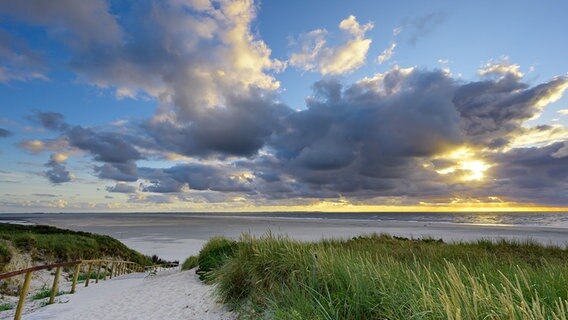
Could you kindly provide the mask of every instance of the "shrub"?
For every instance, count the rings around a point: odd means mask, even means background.
[[[13,309],[13,305],[9,303],[3,303],[1,304],[0,305],[0,311],[4,311]]]
[[[233,256],[238,246],[236,241],[227,239],[222,237],[214,237],[203,247],[198,257],[198,263],[199,267],[197,273],[202,280],[209,279],[212,271],[222,266],[229,257]]]
[[[9,263],[12,257],[12,254],[8,248],[4,243],[0,243],[0,271],[2,271],[5,265]]]
[[[198,266],[199,264],[198,260],[198,256],[190,256],[184,261],[182,265],[181,270],[189,270],[194,268]]]

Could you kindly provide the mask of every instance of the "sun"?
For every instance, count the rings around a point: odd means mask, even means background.
[[[461,161],[459,164],[460,169],[470,172],[462,178],[467,181],[481,181],[484,177],[485,173],[490,167],[490,165],[486,163],[481,160],[470,160],[466,161]]]
[[[442,156],[438,157],[438,159],[450,160],[455,161],[453,165],[441,169],[435,170],[438,174],[444,175],[453,174],[457,174],[462,181],[481,181],[485,178],[485,173],[491,166],[491,165],[482,160],[475,158],[475,152],[471,149],[466,147],[462,147]]]

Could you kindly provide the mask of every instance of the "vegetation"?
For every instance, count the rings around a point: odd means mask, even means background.
[[[223,265],[228,259],[234,255],[238,248],[238,242],[221,237],[212,237],[202,249],[198,257],[198,270],[196,271],[201,280],[208,280],[208,276],[210,272],[217,269]]]
[[[152,265],[168,265],[173,264],[178,265],[180,261],[176,260],[171,261],[160,258],[158,255],[155,254],[151,256],[146,256],[152,263]]]
[[[11,260],[12,256],[12,254],[6,245],[6,244],[0,242],[0,271],[3,271],[3,266],[5,266]]]
[[[38,300],[46,298],[49,298],[51,293],[51,289],[49,287],[45,286],[38,291],[33,294],[32,297],[33,300]],[[56,294],[56,296],[62,295],[66,293],[62,291],[58,291]]]
[[[562,319],[568,319],[568,250],[555,247],[545,247],[532,242],[482,241],[471,243],[446,244],[432,239],[414,240],[383,235],[374,235],[342,241],[332,240],[315,243],[304,243],[268,235],[260,239],[244,236],[237,242],[220,238],[212,239],[200,253],[198,261],[204,279],[217,283],[220,297],[238,311],[243,318],[310,319]]]
[[[96,259],[106,257],[110,257],[132,261],[144,265],[151,265],[151,259],[127,247],[119,241],[111,237],[84,232],[79,232],[41,225],[33,226],[29,226],[9,224],[0,224],[0,271],[9,262],[12,254],[6,245],[9,243],[19,251],[31,254],[33,260],[54,262],[59,261],[68,261],[78,259]]]
[[[1,303],[0,306],[0,311],[4,311],[13,309],[13,305],[9,303]]]
[[[181,270],[189,270],[194,268],[198,266],[199,265],[197,256],[190,256],[184,261],[181,267]]]

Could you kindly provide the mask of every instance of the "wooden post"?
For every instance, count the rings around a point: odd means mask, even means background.
[[[76,286],[78,278],[80,271],[81,263],[78,263],[75,268],[75,271],[73,277],[71,292],[69,293],[75,293],[76,289]]]
[[[108,271],[108,263],[105,262],[104,265],[104,275],[103,280],[106,280]]]
[[[92,263],[89,263],[88,265],[88,269],[85,283],[85,287],[88,287],[90,279],[91,272],[92,268]]]
[[[60,277],[61,269],[61,267],[57,267],[56,270],[55,276],[52,287],[48,304],[52,304],[55,302],[55,298],[57,293],[58,287],[58,281]]]
[[[109,266],[111,266],[109,270],[110,270],[109,275],[109,279],[112,279],[114,271],[115,271],[114,269],[115,263],[113,262],[109,264],[111,265]]]
[[[98,283],[99,279],[100,272],[101,268],[101,264],[103,263],[99,262],[97,268],[96,278],[95,283]]]
[[[30,271],[31,272],[27,272],[25,278],[24,283],[21,289],[20,294],[19,300],[15,314],[14,319],[16,320],[20,320],[22,315],[23,308],[25,301],[29,288],[31,280],[32,272]]]

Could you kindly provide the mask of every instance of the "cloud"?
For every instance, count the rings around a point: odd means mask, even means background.
[[[27,118],[34,123],[38,124],[47,129],[55,131],[61,131],[67,129],[67,125],[62,114],[55,112],[36,112]]]
[[[129,121],[126,128],[118,130],[117,126],[91,127],[70,124],[58,113],[38,112],[29,119],[58,135],[57,139],[25,140],[19,146],[31,152],[53,151],[46,175],[54,184],[72,180],[64,155],[79,151],[93,159],[93,174],[101,179],[117,181],[108,192],[129,192],[129,203],[170,203],[176,201],[253,203],[309,203],[321,198],[333,203],[394,203],[413,204],[434,199],[449,199],[458,192],[468,199],[502,196],[507,199],[561,203],[561,196],[568,190],[561,166],[566,154],[565,128],[561,126],[530,127],[526,121],[538,117],[546,106],[560,98],[568,87],[568,77],[558,77],[534,85],[526,82],[520,68],[505,58],[490,61],[479,70],[478,79],[466,81],[446,71],[395,67],[349,84],[332,77],[351,72],[364,65],[371,41],[367,34],[374,24],[360,24],[353,15],[338,24],[344,40],[336,44],[326,30],[318,29],[299,37],[297,50],[286,63],[272,58],[270,49],[253,27],[258,7],[251,1],[205,1],[164,1],[124,6],[124,16],[118,19],[107,2],[71,3],[56,1],[41,14],[27,9],[36,2],[0,5],[0,13],[20,22],[44,27],[50,37],[60,40],[69,50],[69,68],[78,74],[79,80],[114,92],[118,98],[156,100],[157,110],[149,120]],[[275,75],[288,65],[307,71],[315,71],[327,76],[313,84],[313,95],[307,98],[305,109],[294,111],[279,100],[280,85]],[[444,13],[433,13],[405,23],[393,32],[399,43],[405,39],[413,43],[434,30],[444,20]],[[171,167],[149,168],[153,160],[163,161],[166,154],[177,154],[179,162]],[[383,63],[393,56],[394,42],[378,60]],[[9,45],[8,56],[15,52],[25,52],[25,46]]]
[[[391,45],[382,52],[377,58],[377,63],[382,64],[386,62],[391,59],[392,55],[394,54],[394,50],[396,46],[396,43],[391,43]]]
[[[347,39],[342,43],[334,47],[330,47],[327,42],[327,30],[319,29],[310,32],[302,36],[299,41],[299,51],[292,54],[289,61],[292,66],[308,71],[316,71],[324,75],[334,75],[352,72],[362,66],[365,62],[368,51],[372,40],[365,37],[366,32],[372,29],[374,25],[371,22],[364,25],[360,25],[355,16],[352,15],[340,22],[339,27],[346,35]]]
[[[398,27],[393,30],[393,35],[397,37],[402,33],[410,44],[415,44],[420,39],[434,32],[437,27],[446,19],[446,14],[443,12],[433,12],[428,14],[411,19],[407,19],[402,25]]]
[[[505,77],[509,76],[517,79],[521,79],[524,75],[520,70],[520,66],[518,64],[514,64],[510,62],[508,56],[504,56],[499,60],[491,60],[481,67],[478,71],[478,75],[485,77]]]
[[[44,165],[50,169],[45,172],[45,175],[51,183],[55,184],[59,184],[72,181],[72,175],[66,168],[65,161],[67,157],[61,154],[52,154],[49,161]]]
[[[12,132],[6,129],[0,128],[0,138],[4,138],[12,136]]]
[[[42,58],[39,54],[29,48],[25,42],[14,36],[2,29],[0,29],[0,83],[5,83],[16,80],[16,81],[37,80],[48,80],[47,76],[44,75],[45,66]]]
[[[47,27],[51,36],[61,38],[77,46],[91,46],[99,44],[117,43],[121,41],[122,35],[121,29],[114,15],[109,12],[109,7],[107,1],[102,0],[98,0],[83,2],[78,2],[70,0],[57,0],[46,2],[39,0],[4,2],[0,3],[0,13],[24,22],[34,25]]]
[[[243,96],[228,96],[227,101],[231,108],[223,109],[212,109],[195,117],[193,122],[185,123],[180,123],[175,119],[163,119],[155,118],[143,125],[156,141],[156,145],[163,147],[167,151],[189,156],[231,155],[236,156],[251,156],[255,154],[263,147],[266,140],[280,125],[280,119],[292,111],[286,106],[274,101],[272,96],[253,92],[249,95]]]
[[[568,115],[568,109],[561,109],[557,111],[559,114],[564,115]]]
[[[494,184],[490,186],[492,191],[513,199],[520,201],[524,201],[554,205],[567,205],[568,179],[568,173],[565,169],[566,158],[562,156],[564,152],[565,143],[557,143],[541,148],[524,148],[514,149],[506,153],[496,155],[496,161],[499,165],[494,168],[492,174],[495,178]]]
[[[138,190],[136,186],[129,185],[125,183],[119,182],[112,186],[107,186],[106,189],[108,192],[115,193],[134,193]]]
[[[102,179],[107,179],[111,180],[120,181],[132,182],[138,180],[138,169],[135,162],[132,161],[124,163],[106,163],[101,166],[95,166],[94,170],[98,177]]]
[[[190,164],[186,165],[179,165],[169,168],[164,169],[140,168],[140,176],[149,182],[144,184],[142,189],[147,192],[167,193],[180,192],[185,185],[191,190],[203,191],[206,190],[224,192],[247,192],[252,190],[252,182],[253,175],[245,170],[238,170],[234,168],[220,166],[197,164]]]
[[[45,148],[45,144],[43,141],[39,140],[24,140],[26,141],[22,141],[19,145],[19,147],[24,149],[30,152],[35,153],[43,152]]]
[[[42,140],[35,139],[31,140],[24,140],[19,143],[18,146],[23,149],[29,152],[34,153],[40,153],[47,150],[58,152],[62,151],[69,148],[68,140],[64,139],[44,139]]]

